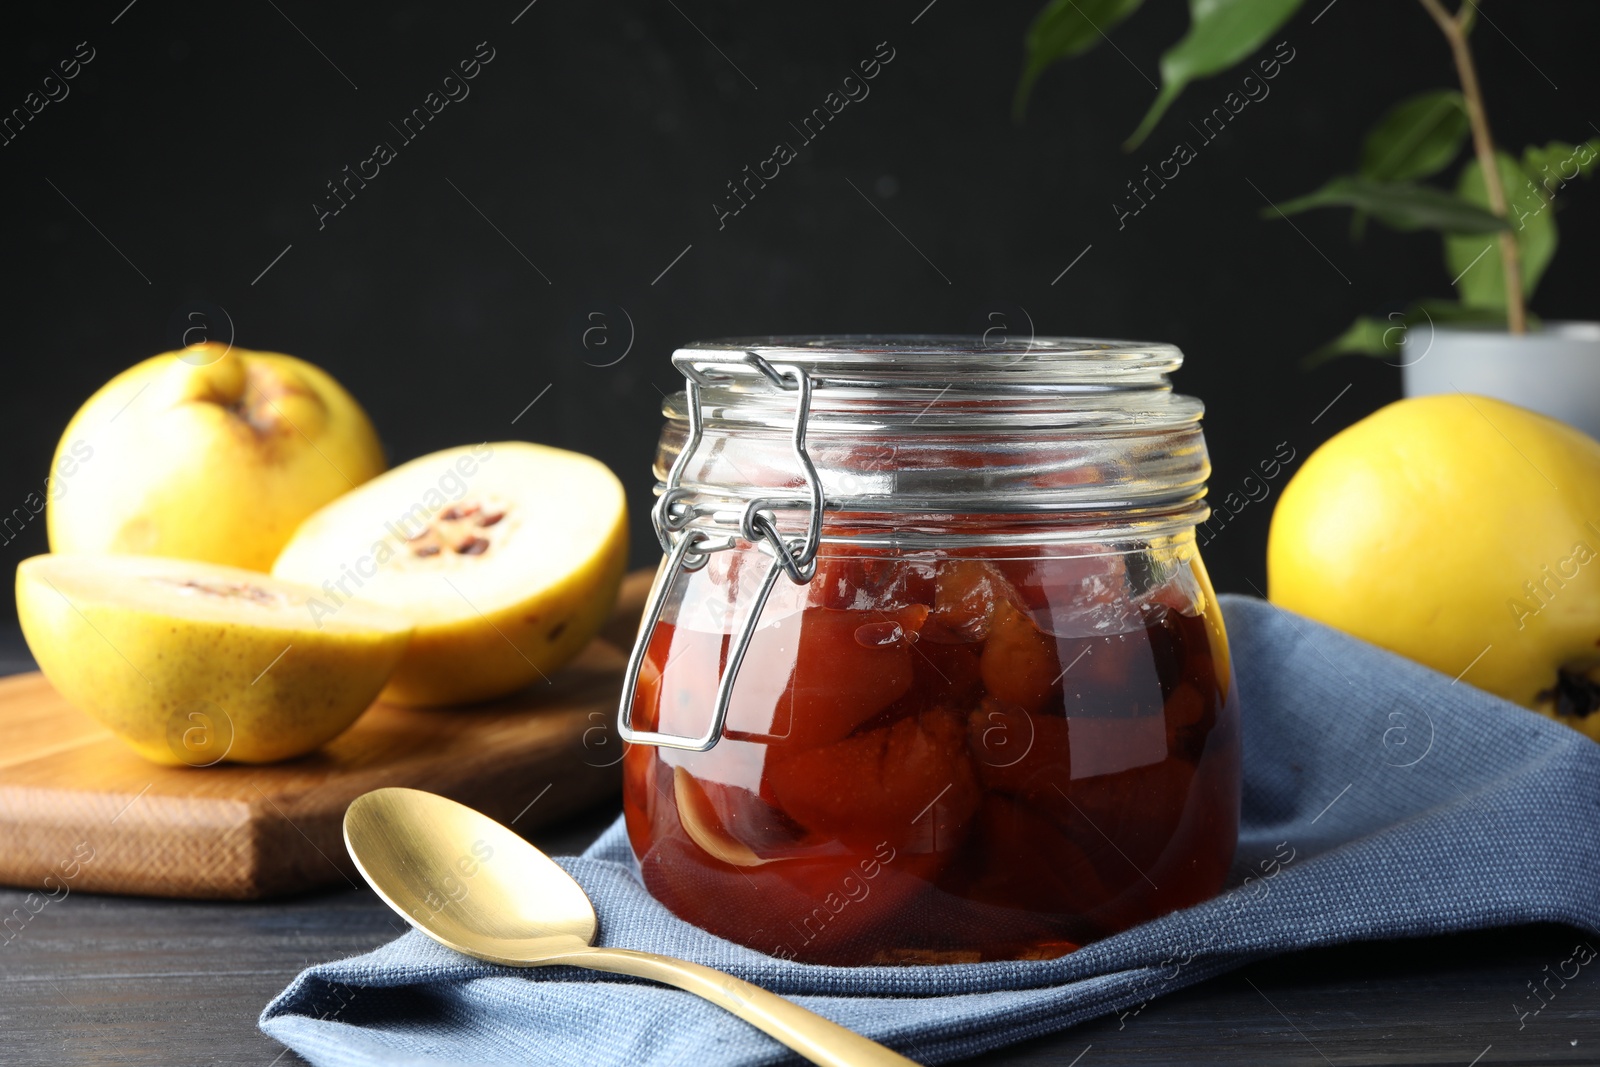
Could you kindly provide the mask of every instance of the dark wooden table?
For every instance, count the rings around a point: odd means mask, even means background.
[[[1600,978],[1585,968],[1538,1014],[1519,1022],[1516,1004],[1527,1010],[1529,989],[1566,958],[1583,935],[1563,927],[1535,927],[1444,938],[1341,947],[1267,961],[1155,1001],[1123,1025],[1114,1017],[1022,1044],[984,1058],[985,1064],[1108,1067],[1115,1064],[1247,1063],[1284,1065],[1600,1063]],[[255,1028],[261,1008],[307,965],[372,949],[398,935],[403,925],[365,887],[248,904],[168,901],[74,894],[43,909],[0,953],[0,1064],[215,1065],[285,1066],[304,1062]],[[544,850],[578,852],[616,816],[614,803],[531,836]],[[0,632],[0,674],[32,668],[17,634]],[[0,916],[20,907],[25,892],[0,889]]]

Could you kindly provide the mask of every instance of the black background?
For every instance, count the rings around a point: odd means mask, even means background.
[[[1153,97],[1158,57],[1187,27],[1183,4],[1152,0],[1101,48],[1044,76],[1025,124],[1009,118],[1024,32],[1039,4],[956,0],[761,5],[712,0],[326,6],[283,0],[220,5],[118,0],[56,9],[45,21],[9,14],[1,41],[0,112],[10,111],[84,40],[96,58],[0,155],[4,200],[0,514],[41,488],[56,439],[78,404],[118,370],[176,344],[171,322],[201,301],[227,310],[239,346],[291,352],[331,370],[370,410],[393,462],[462,442],[521,437],[593,453],[617,470],[631,490],[636,564],[651,560],[649,463],[673,348],[689,339],[776,332],[1012,330],[1171,340],[1188,353],[1178,387],[1205,400],[1217,498],[1287,442],[1301,460],[1326,436],[1400,395],[1397,368],[1349,359],[1306,373],[1299,358],[1364,312],[1451,292],[1436,236],[1373,230],[1356,246],[1339,212],[1268,222],[1258,212],[1355,164],[1363,131],[1402,94],[1455,82],[1446,47],[1419,5],[1391,0],[1313,0],[1280,34],[1296,57],[1217,139],[1120,232],[1112,203],[1236,86],[1242,69],[1192,86],[1140,151],[1119,149]],[[1600,4],[1492,2],[1474,36],[1496,135],[1507,146],[1594,135]],[[863,101],[850,106],[723,230],[711,205],[883,40],[896,52]],[[1534,304],[1546,318],[1592,318],[1600,190],[1580,189],[1561,213],[1562,247]],[[1205,550],[1219,588],[1262,589],[1270,497],[1219,530]],[[484,41],[495,59],[410,145],[390,130]],[[314,203],[379,140],[396,143],[399,156],[320,231]],[[42,516],[2,549],[12,562],[46,549]]]

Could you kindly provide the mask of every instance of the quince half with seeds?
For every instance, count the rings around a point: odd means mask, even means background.
[[[383,700],[406,705],[443,705],[489,700],[543,680],[582,649],[608,619],[627,559],[627,510],[622,485],[602,462],[578,453],[524,442],[497,442],[447,449],[405,463],[326,505],[302,524],[273,566],[273,574],[321,590],[311,607],[320,621],[332,621],[354,604],[373,604],[412,618],[417,629],[400,665],[382,693]]]

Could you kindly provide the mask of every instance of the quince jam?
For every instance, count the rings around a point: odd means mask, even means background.
[[[673,913],[718,935],[774,955],[826,964],[927,963],[1051,957],[1217,893],[1224,884],[1236,842],[1240,783],[1239,728],[1221,619],[1190,539],[1185,550],[1034,547],[1001,559],[953,552],[899,556],[825,544],[812,582],[773,594],[740,670],[722,739],[706,753],[633,745],[624,758],[626,822],[646,885]],[[752,550],[718,553],[705,569],[678,577],[675,603],[650,635],[634,703],[636,726],[693,735],[703,729],[747,591],[768,560]]]

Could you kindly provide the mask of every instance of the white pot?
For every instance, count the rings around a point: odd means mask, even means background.
[[[1550,322],[1523,336],[1502,331],[1419,325],[1409,330],[1403,341],[1403,383],[1406,397],[1459,392],[1496,398],[1552,416],[1600,439],[1600,322]]]

